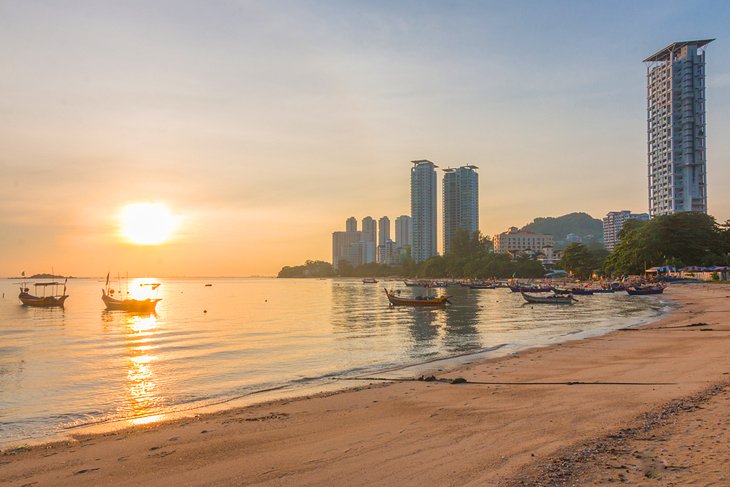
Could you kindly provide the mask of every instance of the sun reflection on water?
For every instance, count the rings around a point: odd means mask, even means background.
[[[159,401],[153,366],[158,357],[151,352],[157,347],[149,344],[151,334],[158,324],[156,314],[142,317],[138,316],[131,316],[127,318],[127,348],[129,352],[129,362],[127,374],[127,392],[131,416],[140,419],[144,419],[144,423],[154,422],[156,416],[148,416],[156,406]]]

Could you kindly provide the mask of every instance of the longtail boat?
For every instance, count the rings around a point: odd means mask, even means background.
[[[630,295],[645,295],[662,294],[664,290],[664,286],[660,285],[653,286],[638,286],[628,287],[624,290]]]
[[[107,276],[105,288],[102,288],[102,298],[107,310],[114,311],[141,312],[154,312],[157,304],[162,299],[158,298],[137,299],[123,298],[114,298],[115,291],[109,288],[109,273]],[[156,291],[160,284],[158,283],[145,283],[140,286],[148,286]]]
[[[495,289],[497,286],[494,284],[470,284],[466,286],[471,289]]]
[[[59,282],[35,283],[34,286],[36,294],[41,290],[43,294],[39,296],[29,294],[29,289],[23,284],[20,289],[19,299],[24,306],[48,308],[59,307],[64,307],[65,300],[69,297],[66,293],[66,281],[64,281],[62,294],[58,294],[58,287],[62,285]],[[52,287],[51,295],[46,295],[46,289]]]
[[[539,296],[534,296],[527,294],[523,292],[522,296],[527,303],[536,304],[573,304],[574,300],[571,294],[563,295]]]
[[[432,307],[442,307],[450,304],[449,297],[445,295],[437,297],[426,296],[426,297],[421,296],[414,298],[402,298],[385,289],[385,292],[391,305],[396,306]]]
[[[532,286],[512,285],[508,285],[511,291],[517,293],[515,292],[526,293],[524,292],[533,293],[538,293],[554,291],[552,286]]]

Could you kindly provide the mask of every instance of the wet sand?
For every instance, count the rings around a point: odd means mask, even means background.
[[[657,322],[642,327],[475,363],[437,375],[439,381],[365,382],[358,389],[294,400],[282,400],[241,409],[99,435],[77,436],[71,441],[6,451],[0,458],[0,483],[4,485],[520,485],[593,485],[640,480],[646,485],[729,485],[730,469],[723,460],[728,456],[730,397],[730,285],[687,285],[670,287],[665,293],[682,304],[681,308]],[[468,383],[451,384],[448,379],[464,377]]]

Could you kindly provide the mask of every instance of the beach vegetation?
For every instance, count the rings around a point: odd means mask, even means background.
[[[609,252],[601,245],[586,245],[579,243],[573,243],[564,249],[562,256],[558,264],[558,268],[566,270],[574,276],[581,279],[588,279],[596,272],[600,273]]]
[[[332,277],[336,275],[333,267],[330,263],[323,261],[319,261],[307,260],[304,265],[296,266],[286,266],[281,269],[277,277],[286,278],[323,277]]]
[[[730,252],[730,228],[726,225],[718,225],[713,217],[702,213],[692,212],[682,212],[659,216],[647,221],[630,220],[625,223],[619,235],[620,241],[613,252],[605,260],[604,273],[611,275],[641,274],[649,267],[669,265],[677,267],[696,265],[707,266],[728,264],[728,252]]]

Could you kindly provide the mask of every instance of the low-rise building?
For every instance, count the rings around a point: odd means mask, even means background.
[[[544,247],[554,247],[554,239],[552,235],[542,234],[520,230],[515,227],[511,227],[508,231],[495,235],[493,239],[494,249],[494,253],[506,253],[527,252],[536,253],[541,252]]]

